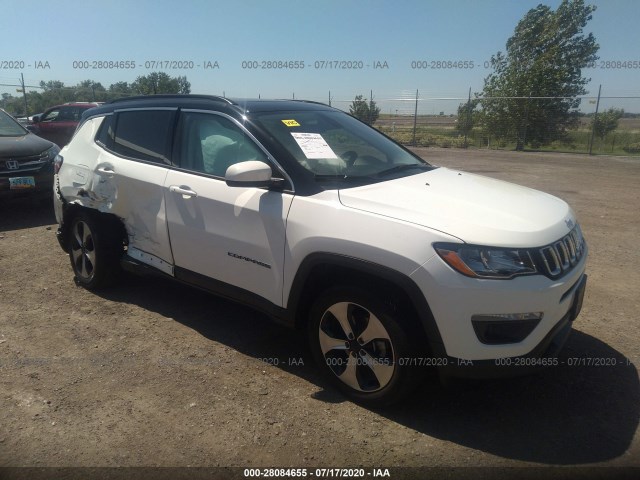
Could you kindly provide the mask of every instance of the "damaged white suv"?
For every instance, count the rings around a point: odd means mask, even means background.
[[[312,352],[327,377],[351,398],[372,405],[394,402],[415,387],[426,367],[437,367],[443,375],[480,376],[528,371],[528,367],[552,365],[581,308],[586,283],[585,264],[588,250],[573,212],[565,202],[551,195],[489,178],[432,166],[369,126],[340,111],[321,104],[301,101],[231,100],[219,97],[170,95],[121,99],[87,111],[73,138],[56,159],[54,197],[60,245],[68,252],[77,282],[90,290],[114,283],[121,269],[154,272],[252,306],[280,321],[307,330]]]

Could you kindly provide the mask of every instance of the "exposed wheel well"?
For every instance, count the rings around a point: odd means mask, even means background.
[[[331,287],[338,285],[354,285],[372,292],[394,311],[400,313],[405,322],[403,326],[409,330],[419,344],[428,345],[427,336],[420,322],[418,314],[409,294],[398,284],[380,275],[353,267],[326,263],[312,266],[305,276],[304,284],[300,289],[296,300],[297,304],[295,311],[295,327],[300,328],[305,328],[308,321],[312,304],[319,293]]]
[[[96,210],[75,204],[67,204],[64,208],[62,224],[60,228],[60,243],[66,251],[68,243],[68,237],[73,218],[81,212],[87,213],[95,218],[99,218],[101,222],[109,223],[110,227],[111,228],[116,230],[116,235],[123,239],[122,240],[125,246],[128,242],[128,236],[124,224],[120,218],[113,214],[100,212]]]

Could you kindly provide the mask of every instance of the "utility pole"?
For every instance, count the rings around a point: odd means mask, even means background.
[[[28,107],[26,93],[25,85],[24,80],[24,76],[22,72],[21,75],[21,86],[24,100],[25,110],[25,116],[29,117],[28,116]]]
[[[530,104],[532,92],[530,90],[525,110],[525,119],[523,132],[521,149],[519,150],[524,150],[524,147],[526,143],[527,130],[528,126],[528,119]]]
[[[372,123],[372,113],[373,101],[373,97],[372,90],[370,90],[370,95],[369,112],[369,120],[368,122],[370,126]]]
[[[470,86],[468,95],[467,112],[467,116],[466,120],[467,124],[471,124],[471,110],[470,106],[471,106],[470,102],[471,92],[471,88]],[[463,126],[465,132],[464,137],[464,145],[466,149],[467,147],[467,125]],[[460,120],[459,118],[458,121]]]
[[[413,135],[412,144],[415,148],[416,144],[416,133],[417,119],[418,99],[418,97],[419,93],[417,89],[416,92],[415,107],[414,114]]]
[[[595,129],[595,124],[596,126],[598,112],[601,93],[601,83],[599,86],[598,95],[597,99],[595,112],[594,117],[592,124],[592,130],[589,145],[589,155],[592,155],[592,151]]]

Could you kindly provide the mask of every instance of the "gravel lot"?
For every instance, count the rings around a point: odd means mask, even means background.
[[[372,467],[392,467],[520,467],[525,466],[640,467],[640,440],[636,434],[640,411],[640,390],[637,367],[640,357],[640,334],[637,313],[640,308],[640,257],[637,247],[640,236],[640,158],[436,149],[416,149],[432,163],[487,175],[544,190],[570,202],[577,214],[590,247],[589,280],[583,311],[560,358],[566,364],[526,378],[469,383],[447,390],[435,381],[426,382],[406,403],[376,412],[348,402],[324,384],[316,372],[301,335],[274,324],[252,310],[167,281],[129,276],[116,288],[96,294],[74,286],[68,258],[57,245],[52,207],[17,201],[0,206],[0,466],[59,467],[111,466]],[[600,359],[616,365],[593,366],[588,359]],[[20,470],[0,470],[0,475],[17,476]],[[415,471],[395,471],[410,477]]]

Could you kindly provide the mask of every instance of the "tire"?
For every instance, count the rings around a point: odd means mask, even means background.
[[[109,217],[103,217],[85,212],[80,212],[72,218],[68,239],[68,252],[76,283],[90,290],[98,289],[110,286],[116,283],[120,274],[120,261],[123,251],[122,239],[118,235],[119,229]]]
[[[417,368],[405,359],[414,357],[419,348],[412,345],[408,319],[402,314],[379,300],[379,297],[358,288],[336,286],[322,293],[316,300],[311,308],[308,332],[312,354],[327,379],[352,400],[365,405],[375,407],[389,405],[402,399],[420,384],[421,376]]]

